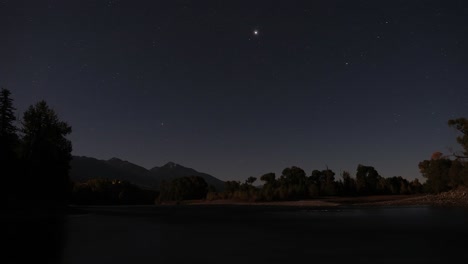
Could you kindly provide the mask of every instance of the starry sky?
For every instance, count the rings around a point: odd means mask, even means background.
[[[105,159],[117,157],[148,168],[172,161],[225,180],[240,180],[270,172],[280,174],[284,167],[299,166],[309,174],[312,170],[330,168],[338,174],[344,170],[354,173],[358,164],[374,166],[383,177],[399,176],[422,179],[418,169],[418,162],[429,158],[434,151],[459,150],[455,138],[458,132],[447,126],[448,119],[468,116],[468,1],[350,1],[172,1],[118,1],[0,0],[0,86],[10,90],[19,116],[32,104],[44,98],[72,128],[73,154]]]

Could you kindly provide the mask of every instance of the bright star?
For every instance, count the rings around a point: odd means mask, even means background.
[[[254,30],[253,33],[254,35],[258,35],[259,34],[258,30]]]

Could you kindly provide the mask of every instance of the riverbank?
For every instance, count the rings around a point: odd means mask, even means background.
[[[160,205],[174,205],[178,204],[187,205],[234,205],[257,206],[286,206],[309,207],[327,207],[350,206],[431,206],[454,207],[468,207],[468,188],[464,187],[461,187],[454,190],[437,194],[402,195],[381,195],[365,196],[343,197],[320,197],[316,199],[292,201],[251,202],[250,201],[228,200],[194,200],[178,202],[165,202]]]

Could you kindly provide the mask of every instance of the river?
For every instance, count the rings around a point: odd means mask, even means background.
[[[384,207],[362,208],[353,207],[313,208],[263,206],[210,206],[133,206],[81,207],[79,212],[59,217],[41,217],[10,221],[6,225],[11,239],[8,263],[21,263],[22,258],[34,258],[41,263],[91,264],[150,263],[378,263],[456,263],[467,263],[466,245],[468,245],[468,209],[421,207]]]

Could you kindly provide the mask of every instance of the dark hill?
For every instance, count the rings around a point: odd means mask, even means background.
[[[187,176],[199,176],[205,179],[208,184],[213,186],[220,191],[224,189],[224,182],[208,174],[199,172],[193,169],[182,166],[173,162],[170,162],[160,167],[155,167],[150,170],[127,161],[116,158],[112,158],[109,160],[100,160],[93,158],[81,156],[74,156],[71,163],[70,175],[72,180],[80,182],[95,178],[125,180],[144,188],[158,189],[162,181],[170,181],[176,178]]]
[[[119,159],[114,157],[108,160],[107,161],[108,164],[116,168],[131,174],[141,175],[145,175],[149,174],[149,171],[145,168],[137,165],[130,162]]]
[[[149,175],[149,171],[141,167],[140,168],[144,170],[135,169],[134,166],[139,168],[139,166],[126,162],[127,164],[118,163],[116,158],[107,161],[83,156],[80,157],[74,156],[71,162],[70,176],[72,180],[81,182],[96,178],[128,181],[141,187],[154,189],[157,188],[157,179],[152,179]]]
[[[163,180],[170,181],[177,178],[188,176],[200,176],[206,181],[208,185],[212,185],[218,190],[224,190],[224,182],[210,175],[205,173],[199,172],[191,168],[188,168],[173,162],[169,162],[161,167],[155,167],[150,170],[151,174],[156,176],[158,179]]]

